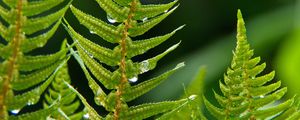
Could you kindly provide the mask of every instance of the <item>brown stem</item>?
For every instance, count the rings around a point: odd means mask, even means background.
[[[128,15],[127,19],[124,23],[125,26],[123,30],[123,34],[120,42],[121,48],[121,59],[120,63],[121,73],[121,79],[120,83],[117,87],[116,98],[116,103],[114,115],[114,120],[119,120],[119,116],[121,111],[122,106],[122,102],[121,98],[125,83],[127,83],[126,68],[126,40],[128,36],[128,29],[132,27],[130,24],[132,20],[137,4],[137,2],[138,1],[134,0],[131,3],[130,7],[130,11]]]
[[[13,50],[12,56],[8,59],[8,64],[7,73],[4,78],[2,89],[0,95],[0,119],[8,119],[7,108],[5,104],[6,99],[9,91],[11,88],[10,82],[11,82],[14,77],[14,73],[17,68],[18,65],[17,64],[18,54],[20,50],[21,38],[21,29],[22,7],[22,1],[24,0],[18,0],[17,7],[17,14],[15,23],[16,27],[16,32],[11,43]]]

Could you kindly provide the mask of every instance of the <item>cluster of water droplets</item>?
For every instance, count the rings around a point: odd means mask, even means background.
[[[40,97],[38,96],[34,97],[32,97],[27,101],[27,105],[30,106],[35,104],[39,101]],[[36,90],[36,92],[37,92],[37,91]]]

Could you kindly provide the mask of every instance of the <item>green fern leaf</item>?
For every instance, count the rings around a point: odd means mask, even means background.
[[[90,41],[82,36],[76,32],[74,30],[69,24],[67,27],[69,29],[69,33],[70,33],[72,38],[76,40],[77,40],[78,44],[80,44],[79,48],[80,47],[86,48],[85,49],[86,51],[94,55],[95,58],[101,61],[102,61],[107,64],[112,66],[116,66],[118,63],[120,59],[120,53],[114,50],[114,51],[101,46]]]
[[[112,43],[116,43],[120,41],[117,40],[120,40],[122,36],[121,31],[121,29],[117,29],[119,28],[112,25],[108,24],[103,21],[85,13],[72,6],[70,7],[73,13],[79,21],[80,23],[86,27],[91,31],[97,35],[101,37],[105,40]]]
[[[28,40],[23,42],[21,46],[21,51],[23,51],[25,53],[29,52],[37,48],[44,46],[46,44],[47,40],[51,38],[54,34],[61,23],[60,19],[59,21],[55,23],[55,24],[50,30],[43,34],[35,37],[29,38],[28,39]]]
[[[56,73],[62,66],[67,60],[67,59],[62,62],[61,63],[60,65],[44,83],[38,87],[35,88],[29,91],[19,95],[13,96],[12,98],[8,98],[7,105],[8,103],[8,108],[12,110],[15,109],[20,109],[27,105],[31,105],[35,104],[39,101],[40,97],[42,94],[53,80]]]
[[[244,21],[241,13],[239,9],[237,16],[238,17],[237,30],[237,45],[235,50],[233,53],[233,59],[231,65],[231,67],[227,69],[227,74],[224,75],[224,83],[221,81],[219,82],[221,91],[224,96],[220,95],[214,91],[215,97],[222,108],[217,107],[212,104],[204,97],[204,102],[209,112],[218,119],[265,119],[271,117],[275,115],[280,115],[284,111],[290,108],[294,102],[293,98],[286,101],[278,105],[274,105],[270,108],[265,108],[264,109],[265,105],[271,104],[280,99],[281,99],[286,92],[288,88],[283,88],[279,89],[281,85],[280,81],[270,84],[265,84],[274,78],[275,73],[274,71],[262,76],[258,76],[266,67],[265,63],[259,65],[260,57],[252,58],[254,53],[247,41],[246,30]]]
[[[51,117],[54,118],[59,119],[65,117],[75,119],[81,119],[83,116],[83,112],[81,112],[75,113],[78,108],[79,108],[80,104],[80,103],[76,98],[77,95],[70,90],[69,87],[63,82],[71,82],[70,76],[69,76],[67,64],[65,64],[58,72],[55,76],[54,80],[52,83],[52,89],[50,86],[49,91],[49,93],[45,95],[46,100],[44,103],[44,108],[52,107],[51,106],[51,104],[53,104],[57,98],[58,99],[60,96],[65,99],[60,103],[59,110],[60,108],[60,110],[54,113],[52,113]],[[62,111],[63,113],[65,115],[62,115]],[[72,117],[72,116],[76,116],[77,117]]]
[[[120,119],[128,120],[133,119],[144,119],[157,114],[172,110],[178,108],[176,107],[183,105],[181,104],[186,104],[189,100],[189,98],[185,98],[187,99],[184,99],[176,101],[169,101],[154,103],[144,104],[136,106],[131,107],[126,110],[120,115]]]
[[[146,93],[157,86],[167,78],[174,73],[174,72],[182,67],[184,67],[184,63],[180,63],[173,69],[159,76],[154,78],[141,83],[137,85],[133,86],[130,88],[125,90],[123,96],[121,97],[125,100],[124,101],[128,102],[135,99],[140,96]]]
[[[128,32],[129,36],[134,37],[141,35],[148,31],[163,20],[177,9],[178,6],[177,6],[173,8],[169,11],[165,13],[164,13],[161,15],[153,18],[141,23],[133,23],[133,27],[128,30]]]
[[[65,7],[54,13],[43,17],[39,17],[26,20],[23,27],[23,31],[27,33],[27,34],[31,34],[41,30],[44,29],[48,28],[51,25],[56,21],[59,21],[59,18],[60,20],[68,8],[68,5],[65,6]]]
[[[133,18],[136,20],[145,20],[149,18],[155,17],[163,13],[168,12],[169,9],[175,5],[178,1],[179,0],[173,0],[175,1],[165,4],[161,4],[157,5],[153,4],[147,5],[138,4],[136,10],[135,16]]]
[[[138,0],[126,0],[122,1],[106,0],[95,0],[106,13],[110,22],[116,22],[117,25],[110,24],[83,12],[72,5],[71,10],[80,23],[84,26],[89,29],[91,33],[96,35],[111,43],[119,43],[113,50],[99,45],[89,40],[75,31],[65,19],[64,24],[65,28],[73,40],[77,51],[71,49],[71,53],[76,59],[82,68],[87,79],[90,87],[95,95],[94,99],[97,105],[102,105],[109,113],[105,119],[142,119],[150,117],[160,113],[168,112],[179,107],[180,106],[179,101],[189,100],[187,99],[181,100],[174,102],[165,102],[141,105],[137,107],[129,107],[126,102],[133,100],[149,91],[161,83],[169,76],[175,72],[179,68],[183,66],[180,63],[176,68],[150,80],[140,83],[134,86],[129,83],[137,81],[139,75],[155,68],[159,60],[179,46],[179,43],[171,47],[164,52],[152,58],[138,62],[134,62],[130,58],[140,55],[162,43],[175,34],[176,31],[180,30],[183,26],[180,27],[168,34],[143,40],[134,40],[130,38],[143,34],[159,23],[174,11],[177,7],[173,7],[178,1],[174,1],[166,4],[156,5],[144,5]],[[110,94],[105,94],[101,88],[92,77],[92,75],[106,88],[110,90]],[[83,103],[87,108],[91,109],[91,114],[96,114],[92,109],[88,103]],[[113,67],[120,67],[113,70],[108,70],[104,64]],[[129,116],[136,112],[141,113],[134,116]],[[143,21],[144,17],[150,18]],[[95,116],[99,119],[102,119],[98,116]],[[79,96],[78,92],[74,91]],[[83,100],[84,98],[78,97]]]
[[[131,43],[128,42],[127,44],[128,52],[127,56],[130,58],[131,58],[138,55],[143,54],[150,49],[154,48],[155,47],[168,39],[172,36],[179,30],[183,28],[185,26],[180,26],[180,27],[176,29],[170,33],[165,35],[152,38],[143,40],[132,41]]]
[[[49,108],[44,109],[29,113],[23,114],[19,116],[11,116],[10,115],[9,120],[31,120],[36,119],[40,120],[41,119],[45,119],[49,118],[48,116],[54,111],[57,109],[58,109],[59,104],[58,102],[60,101],[56,101],[56,102],[52,104]]]
[[[195,98],[186,104],[179,107],[175,110],[173,110],[170,112],[158,118],[159,119],[177,119],[194,120],[198,120],[198,119],[202,120],[206,120],[206,118],[203,114],[202,111],[203,101],[201,98],[197,97]],[[189,84],[185,90],[184,93],[181,97],[181,98],[185,98],[195,96],[203,96],[204,84],[204,80],[206,73],[206,67],[201,66],[195,77]]]
[[[66,55],[68,50],[65,47],[66,44],[64,42],[62,49],[56,53],[45,55],[32,56],[29,52],[44,46],[47,42],[54,34],[61,22],[61,19],[68,8],[71,0],[50,0],[44,1],[10,0],[3,0],[3,4],[0,7],[0,16],[3,18],[4,22],[0,22],[0,35],[8,43],[0,44],[0,56],[3,61],[1,61],[0,77],[1,81],[0,92],[1,101],[0,102],[0,113],[1,119],[18,119],[22,117],[27,118],[31,118],[38,115],[39,112],[31,114],[25,114],[19,117],[17,115],[9,117],[8,111],[13,110],[19,110],[26,106],[32,105],[38,102],[42,93],[43,93],[52,81],[56,71],[69,59]],[[60,5],[64,6],[57,11],[52,13],[46,13],[53,8]],[[49,112],[40,112],[40,114],[48,114]],[[17,91],[19,94],[15,95]]]
[[[29,74],[24,75],[20,75],[18,80],[16,81],[12,81],[13,86],[11,87],[15,90],[23,90],[35,85],[41,82],[51,75],[54,70],[61,64],[61,61],[58,62],[54,64],[44,68],[40,70],[37,70]]]
[[[300,110],[299,112],[300,105],[299,107],[300,103],[299,99],[297,99],[295,103],[294,103],[292,107],[285,111],[280,115],[275,118],[274,120],[280,120],[284,119],[289,120],[296,120],[300,119]]]
[[[89,119],[97,120],[101,120],[104,118],[99,115],[98,114],[93,108],[94,107],[91,107],[84,97],[76,90],[68,83],[66,82],[64,82],[73,92],[77,94],[77,95],[80,99],[81,101],[84,105],[87,112],[85,115],[86,117],[87,115]]]

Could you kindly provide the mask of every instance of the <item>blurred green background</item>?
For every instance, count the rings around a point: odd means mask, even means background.
[[[143,55],[134,58],[134,61],[140,61],[155,56],[174,44],[181,41],[181,46],[160,61],[157,68],[138,77],[140,83],[174,67],[177,63],[185,61],[186,67],[177,72],[165,82],[150,92],[129,104],[136,104],[148,102],[177,99],[183,92],[183,84],[187,85],[194,76],[200,66],[205,65],[207,69],[207,75],[205,81],[205,93],[208,98],[212,98],[212,89],[218,90],[218,81],[222,79],[227,66],[229,66],[232,56],[232,51],[235,46],[236,16],[237,8],[242,10],[248,32],[248,39],[251,45],[255,50],[255,56],[261,56],[262,60],[267,62],[267,68],[264,73],[271,72],[274,68],[277,71],[276,80],[283,80],[284,86],[288,86],[289,92],[293,94],[299,91],[300,78],[298,73],[300,65],[300,49],[300,39],[295,22],[296,16],[300,11],[296,12],[297,5],[295,0],[267,0],[263,1],[259,0],[244,1],[228,0],[179,0],[180,5],[177,10],[161,23],[145,34],[133,39],[143,39],[165,34],[184,24],[186,27],[164,43]],[[72,77],[74,86],[86,97],[93,101],[91,92],[88,87],[82,72],[75,60],[71,59],[69,63],[71,68],[70,73]],[[73,5],[83,11],[101,19],[107,21],[106,13],[102,10],[94,0],[74,0]],[[66,14],[66,18],[77,31],[86,37],[104,46],[113,48],[115,45],[106,42],[96,35],[90,34],[88,30],[79,23],[69,10]],[[173,0],[143,0],[143,2],[148,4],[155,3],[166,3]],[[60,34],[64,37],[65,32],[61,29]],[[69,43],[73,41],[69,40]]]
[[[235,46],[236,17],[237,9],[241,9],[245,20],[248,33],[248,39],[251,45],[255,50],[255,56],[261,56],[262,60],[268,63],[265,73],[276,70],[276,80],[282,80],[284,86],[288,86],[288,90],[290,96],[296,93],[300,90],[300,76],[299,72],[300,64],[300,29],[299,25],[300,21],[296,16],[300,14],[300,7],[295,0],[200,0],[179,0],[180,5],[177,10],[162,22],[145,34],[133,39],[139,39],[148,38],[168,33],[185,23],[186,27],[179,31],[167,41],[143,55],[134,58],[134,61],[140,61],[154,56],[162,52],[169,47],[181,41],[180,47],[162,59],[158,64],[157,68],[144,74],[139,76],[138,83],[149,79],[173,67],[178,63],[184,61],[187,66],[178,71],[165,82],[153,90],[129,104],[138,104],[146,102],[150,102],[166,100],[173,100],[179,97],[183,93],[184,85],[188,85],[197,72],[199,67],[204,65],[207,69],[207,75],[205,79],[205,95],[212,100],[212,89],[219,90],[218,81],[223,79],[223,75],[230,63],[232,56],[232,51]],[[102,109],[94,105],[92,92],[88,87],[87,83],[81,69],[74,59],[70,59],[69,64],[70,72],[75,88],[87,98],[90,103],[98,109]],[[87,38],[103,46],[111,48],[117,45],[108,43],[97,36],[92,34],[76,20],[76,19],[69,10],[65,17],[74,28],[77,31]],[[73,0],[73,5],[83,11],[101,19],[107,21],[106,13],[102,10],[94,0]],[[68,42],[73,43],[61,25],[55,37],[50,40],[46,47],[36,50],[33,54],[55,51],[59,49],[57,44],[67,36]],[[173,0],[142,0],[143,3],[148,4],[166,3]]]

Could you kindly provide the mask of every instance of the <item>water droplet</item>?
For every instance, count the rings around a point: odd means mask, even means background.
[[[45,119],[48,120],[56,120],[50,116],[49,116]]]
[[[117,21],[108,15],[107,18],[110,23],[116,23]]]
[[[255,79],[254,75],[253,77],[252,75],[251,79]]]
[[[89,117],[90,117],[88,113],[84,114],[83,118],[85,119],[89,119]]]
[[[149,71],[149,61],[147,60],[143,61],[140,63],[140,74],[144,73],[148,71]]]
[[[89,32],[92,34],[96,34],[96,32],[92,31]]]
[[[93,58],[95,57],[91,54],[88,55],[92,58]]]
[[[167,13],[168,11],[169,10],[165,10],[164,13]]]
[[[20,109],[17,109],[9,111],[14,115],[17,115],[20,111]]]
[[[136,76],[135,77],[128,79],[130,80],[128,81],[133,83],[138,81],[138,77]]]
[[[141,20],[144,22],[148,21],[148,18],[146,17]]]
[[[34,104],[34,102],[30,101],[28,102],[27,103],[28,107],[29,106]]]
[[[190,100],[194,100],[197,96],[198,95],[193,95],[189,96],[189,98]]]
[[[264,96],[262,95],[258,96],[261,98],[264,98]]]

